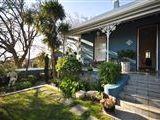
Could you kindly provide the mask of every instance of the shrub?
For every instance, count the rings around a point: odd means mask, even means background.
[[[131,58],[131,59],[135,58],[136,54],[135,51],[131,50],[120,50],[122,51],[118,51],[118,57],[121,59],[125,57],[127,58]]]
[[[57,78],[53,79],[50,81],[56,85],[56,86],[60,86],[61,80],[59,79],[55,79]]]
[[[75,56],[69,55],[70,56],[66,56],[62,58],[59,58],[56,65],[56,71],[60,73],[61,76],[77,76],[82,70],[81,63],[77,60]]]
[[[82,81],[83,87],[85,91],[93,90],[100,91],[100,92],[103,91],[103,87],[102,89],[101,85],[99,81],[95,82],[90,82]]]
[[[69,77],[64,77],[62,80],[61,85],[60,83],[60,87],[62,91],[66,97],[72,97],[74,93],[82,89],[83,89],[83,84],[75,79],[76,78],[71,77],[73,78]]]
[[[110,62],[106,62],[102,63],[99,67],[99,71],[100,81],[101,85],[108,84],[115,84],[117,81],[120,75],[121,69],[120,65],[118,64],[117,64]]]
[[[87,69],[87,71],[92,72],[93,70],[92,66],[88,66]]]
[[[24,82],[19,82],[15,84],[17,90],[21,90],[27,88],[32,87],[32,83],[29,81],[22,81]]]
[[[36,77],[33,75],[28,75],[27,80],[31,82],[33,83],[31,84],[35,84],[36,82]]]

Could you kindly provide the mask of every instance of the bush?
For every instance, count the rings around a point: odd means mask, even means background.
[[[99,81],[95,82],[90,82],[82,81],[83,86],[85,91],[94,90],[99,91],[103,91],[103,87],[102,89],[101,85]]]
[[[110,62],[106,62],[102,63],[99,67],[99,71],[100,81],[101,85],[108,84],[115,84],[120,76],[121,68],[119,64],[117,64]]]
[[[60,73],[61,76],[76,76],[82,71],[82,67],[80,62],[74,57],[76,56],[68,55],[70,56],[66,56],[62,58],[59,58],[56,65],[56,71]]]
[[[22,90],[23,89],[32,87],[32,83],[29,81],[24,81],[22,82],[16,83],[15,85],[17,90]]]
[[[92,72],[93,70],[92,66],[88,66],[87,69],[87,71]]]
[[[121,59],[125,57],[128,58],[132,59],[135,58],[136,54],[135,51],[131,50],[120,50],[122,51],[118,51],[118,57]]]
[[[29,81],[33,84],[37,83],[36,82],[36,77],[33,75],[28,75],[27,80],[28,81]]]
[[[59,79],[55,79],[57,78],[53,79],[50,81],[56,85],[56,86],[60,86],[61,80]]]
[[[64,77],[62,80],[61,85],[60,83],[60,87],[62,91],[66,97],[72,97],[74,93],[78,91],[83,89],[83,84],[79,81],[76,80],[76,78],[71,77],[73,78],[69,77]]]

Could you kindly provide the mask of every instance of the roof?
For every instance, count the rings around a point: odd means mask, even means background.
[[[141,17],[147,15],[153,14],[159,12],[160,12],[160,0],[135,0],[135,1],[125,5],[121,6],[120,7],[107,12],[103,14],[97,16],[83,23],[78,26],[71,28],[70,33],[70,34],[75,35],[79,35],[86,32],[91,31],[93,30],[107,25],[110,24],[118,22],[123,22],[135,19],[136,18]]]

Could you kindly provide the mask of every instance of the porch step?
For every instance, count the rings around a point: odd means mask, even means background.
[[[154,80],[155,79],[151,80],[142,79],[144,80],[140,79],[133,79],[133,78],[129,80],[128,83],[134,84],[135,83],[144,84],[148,85],[147,84],[155,85],[159,85],[160,87],[160,79]]]
[[[128,83],[129,86],[134,86],[138,87],[145,88],[155,89],[160,91],[160,81],[158,82],[145,82],[135,81],[129,80]]]
[[[156,75],[142,74],[131,74],[133,73],[129,74],[131,79],[129,80],[133,80],[144,81],[160,81],[160,77]]]
[[[124,88],[124,92],[126,92],[130,94],[134,94],[143,95],[145,96],[159,98],[160,100],[160,89],[154,88],[155,87],[151,88],[150,87],[146,88],[148,87],[136,86],[129,86],[131,85],[127,86]]]
[[[155,107],[150,106],[142,104],[133,103],[122,100],[120,100],[120,105],[122,109],[126,109],[127,110],[135,113],[147,119],[152,120],[159,120],[160,118],[160,109]]]
[[[152,106],[159,108],[160,108],[160,99],[155,97],[148,96],[136,94],[126,93],[128,92],[123,92],[120,94],[120,98],[123,100],[125,100],[129,102],[138,103],[147,105]]]

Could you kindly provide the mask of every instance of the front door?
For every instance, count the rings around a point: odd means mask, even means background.
[[[150,70],[154,70],[155,72],[156,68],[156,38],[157,30],[156,26],[146,26],[148,27],[143,27],[139,29],[139,69],[142,70],[148,69]]]

